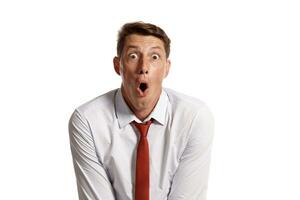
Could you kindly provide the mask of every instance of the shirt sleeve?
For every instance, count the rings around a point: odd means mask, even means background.
[[[208,107],[205,106],[200,109],[198,113],[194,119],[190,128],[190,132],[188,137],[186,146],[180,158],[180,161],[177,169],[172,181],[171,189],[167,200],[206,200],[207,187],[209,170],[210,158],[214,128],[214,121],[213,116]]]
[[[79,200],[115,200],[113,189],[106,172],[103,166],[100,162],[96,154],[93,138],[87,121],[83,116],[81,116],[78,110],[75,110],[70,119],[69,124],[69,129],[70,143],[76,177]]]

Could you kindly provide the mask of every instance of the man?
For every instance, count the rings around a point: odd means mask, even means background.
[[[168,74],[170,67],[170,62],[168,58],[170,51],[170,40],[162,29],[152,24],[139,22],[125,24],[121,29],[118,36],[117,55],[113,60],[114,68],[117,74],[121,76],[122,80],[121,88],[106,93],[82,105],[75,110],[70,119],[69,128],[71,148],[76,176],[79,196],[79,200],[176,200],[205,200],[206,196],[213,131],[213,117],[207,106],[201,101],[162,87],[163,80]]]

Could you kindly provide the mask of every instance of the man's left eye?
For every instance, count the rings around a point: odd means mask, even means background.
[[[153,54],[152,57],[153,60],[156,60],[160,58],[161,57],[157,54]]]

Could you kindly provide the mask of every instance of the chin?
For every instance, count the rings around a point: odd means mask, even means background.
[[[134,109],[137,111],[139,111],[144,110],[148,108],[148,106],[150,105],[145,102],[139,102],[135,103]]]

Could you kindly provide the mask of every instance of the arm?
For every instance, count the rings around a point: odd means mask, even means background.
[[[77,181],[77,187],[80,200],[115,200],[113,189],[106,172],[103,166],[97,157],[95,150],[94,142],[87,122],[80,114],[76,109],[70,118],[69,125],[69,131],[71,150],[73,158],[73,162]]]
[[[211,150],[214,128],[214,121],[213,117],[211,113],[207,107],[203,107],[198,113],[191,125],[190,130],[189,137],[185,148],[180,159],[179,165],[173,179],[170,193],[167,200],[206,200],[206,196],[208,180],[209,167]]]

